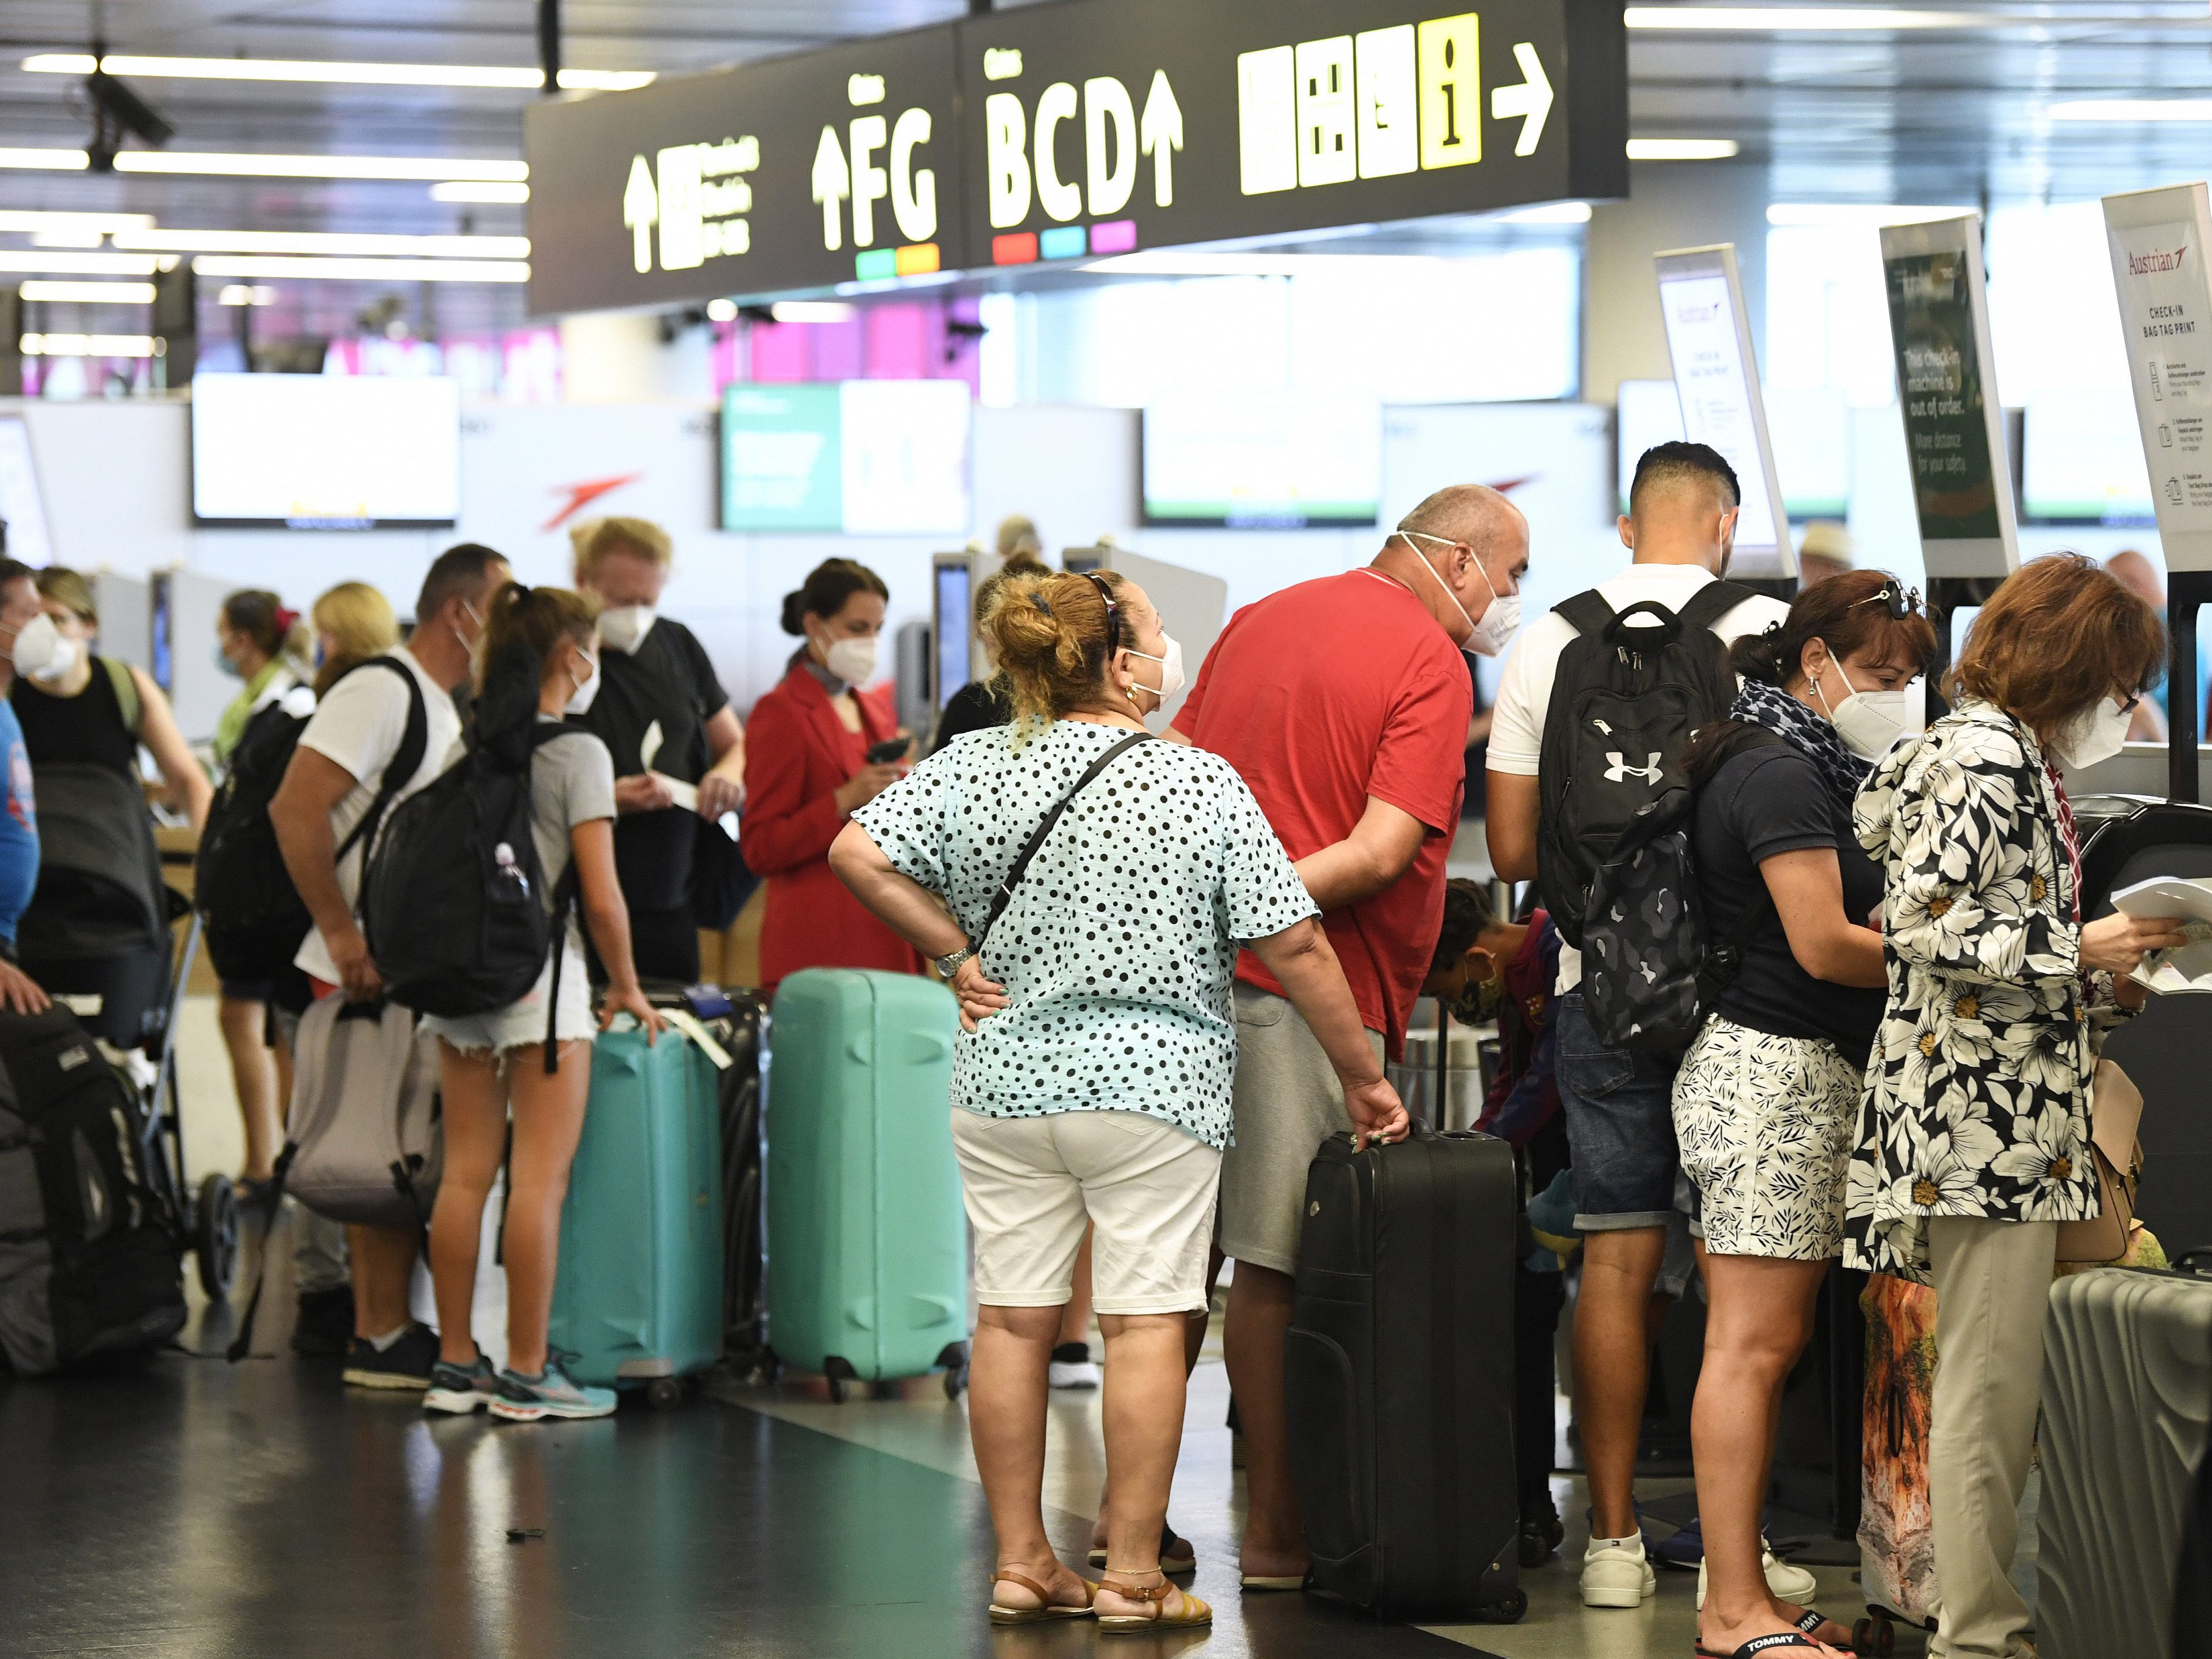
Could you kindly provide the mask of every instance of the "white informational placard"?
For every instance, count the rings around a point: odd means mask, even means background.
[[[2005,576],[2020,568],[2018,530],[2002,408],[1996,381],[1982,252],[1982,219],[1977,213],[1950,219],[1881,228],[1880,238],[1901,410],[1925,570],[1931,578]]]
[[[2212,230],[2206,185],[2199,184],[2106,196],[2103,206],[2137,418],[2164,557],[2168,570],[2212,571],[2212,283],[2204,263]]]
[[[1381,488],[1382,412],[1372,400],[1311,393],[1275,392],[1262,396],[1221,393],[1177,396],[1146,406],[1142,433],[1142,496],[1145,523],[1160,526],[1266,529],[1370,526],[1376,523]]]
[[[459,404],[458,383],[450,378],[242,374],[200,374],[191,388],[193,518],[202,524],[304,528],[441,527],[456,522],[459,508]]]
[[[1662,313],[1686,438],[1717,450],[1737,473],[1741,495],[1730,574],[1750,576],[1796,578],[1797,568],[1773,457],[1734,246],[1725,245],[1661,252],[1655,257]]]
[[[0,416],[0,520],[4,520],[6,556],[32,567],[44,567],[55,562],[26,421],[21,415]]]
[[[842,526],[846,534],[964,534],[969,527],[969,444],[971,393],[963,380],[847,380],[839,386]]]

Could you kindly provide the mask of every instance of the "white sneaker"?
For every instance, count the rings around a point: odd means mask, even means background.
[[[1779,1600],[1795,1605],[1807,1606],[1817,1593],[1817,1580],[1811,1571],[1776,1558],[1762,1536],[1762,1568],[1771,1592]],[[1700,1561],[1695,1606],[1701,1611],[1706,1599],[1707,1578],[1705,1565]]]
[[[1581,1595],[1584,1605],[1594,1607],[1634,1608],[1656,1594],[1656,1581],[1640,1534],[1623,1540],[1590,1540],[1581,1578]]]
[[[1048,1385],[1053,1389],[1089,1389],[1102,1387],[1103,1374],[1099,1365],[1092,1359],[1087,1344],[1070,1343],[1055,1347],[1048,1364]]]

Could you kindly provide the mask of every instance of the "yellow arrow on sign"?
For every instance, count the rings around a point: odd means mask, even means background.
[[[1501,120],[1523,117],[1523,125],[1515,148],[1516,155],[1528,156],[1535,151],[1549,112],[1554,100],[1554,94],[1533,43],[1521,42],[1514,46],[1514,54],[1526,77],[1522,84],[1493,88],[1492,100],[1492,118]]]

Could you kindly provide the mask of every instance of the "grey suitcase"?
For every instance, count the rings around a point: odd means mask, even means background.
[[[348,1003],[334,994],[309,1007],[299,1026],[295,1079],[279,1170],[284,1190],[321,1215],[347,1224],[409,1228],[428,1226],[443,1159],[437,1045],[407,1009],[385,1001]]]
[[[2059,1279],[2052,1286],[2044,1333],[2038,1606],[2039,1650],[2045,1659],[2148,1659],[2168,1654],[2176,1561],[2197,1467],[2204,1452],[2212,1405],[2212,1274],[2189,1270],[2194,1255],[2176,1272],[2099,1267]]]

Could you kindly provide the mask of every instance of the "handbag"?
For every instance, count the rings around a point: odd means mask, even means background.
[[[2090,1218],[2061,1222],[2057,1225],[2057,1260],[2061,1265],[2110,1264],[2123,1261],[2130,1247],[2142,1155],[2137,1137],[2144,1102],[2140,1091],[2114,1061],[2100,1060],[2091,1081],[2092,1133],[2086,1150],[2094,1161],[2100,1200],[2100,1214]]]

